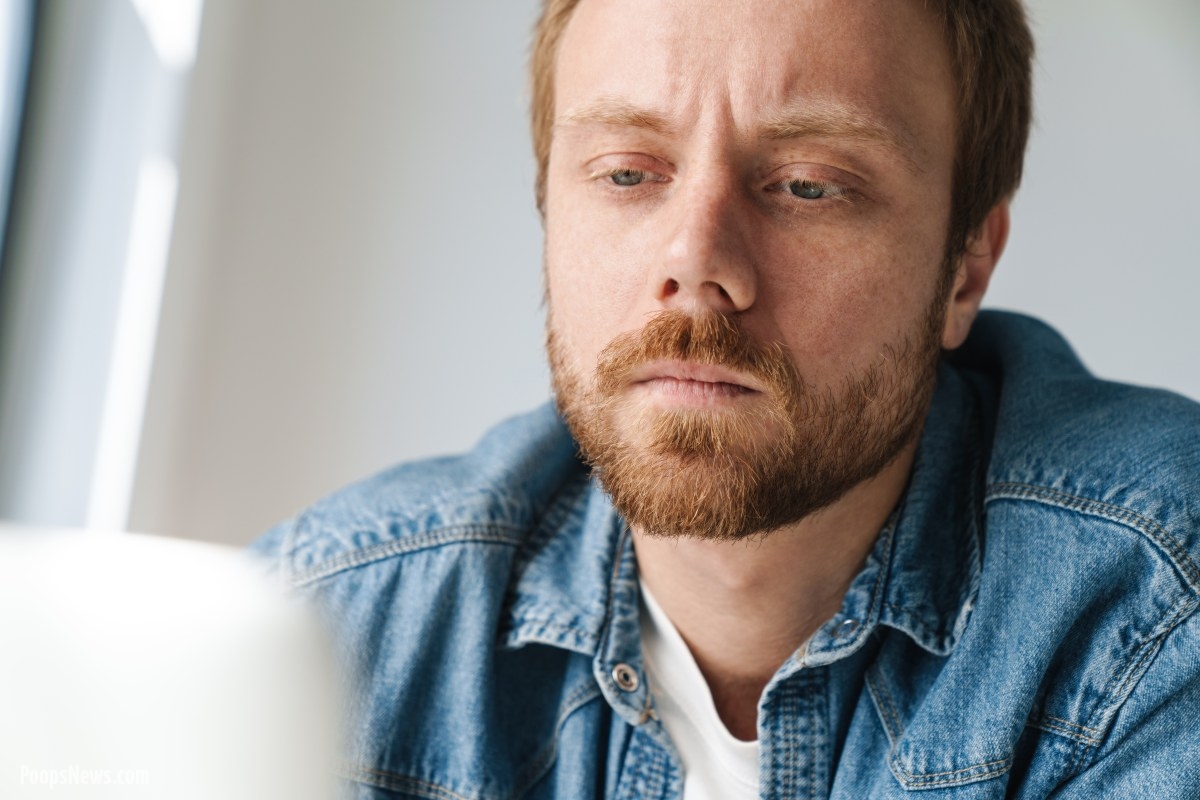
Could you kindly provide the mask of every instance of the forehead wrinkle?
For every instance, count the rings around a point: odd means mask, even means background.
[[[576,108],[566,110],[555,122],[554,128],[577,126],[602,126],[635,128],[647,130],[662,136],[671,136],[676,128],[666,115],[640,107],[616,98],[604,97]]]
[[[922,152],[914,136],[905,128],[891,127],[850,106],[827,102],[807,102],[793,104],[771,115],[761,127],[759,135],[761,139],[773,141],[821,138],[882,145],[891,150],[902,159],[910,171],[921,174],[924,170],[918,156]]]

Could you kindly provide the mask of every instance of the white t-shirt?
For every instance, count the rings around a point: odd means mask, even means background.
[[[684,800],[756,800],[759,796],[758,762],[759,748],[757,741],[744,742],[735,738],[720,719],[707,684],[686,643],[643,583],[641,589],[640,624],[646,673],[658,716],[679,751],[685,773]]]

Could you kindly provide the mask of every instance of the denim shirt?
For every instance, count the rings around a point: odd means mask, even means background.
[[[943,363],[908,487],[834,616],[779,668],[760,697],[758,722],[762,798],[1156,798],[1200,798],[1200,451],[1200,406],[1172,394],[1099,381],[1088,374],[1060,336],[1042,324],[1014,314],[984,313],[966,345]],[[467,455],[404,465],[334,495],[263,537],[256,545],[290,586],[316,600],[334,626],[341,654],[356,680],[344,771],[354,798],[431,800],[656,799],[681,798],[683,774],[676,750],[656,716],[641,661],[637,568],[628,528],[582,463],[563,421],[548,407],[500,425]]]

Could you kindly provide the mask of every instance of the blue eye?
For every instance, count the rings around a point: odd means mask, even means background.
[[[645,173],[641,171],[628,169],[614,172],[609,177],[612,182],[617,186],[630,187],[638,185],[644,181],[646,177]]]
[[[788,191],[798,198],[809,200],[818,200],[824,198],[827,194],[826,188],[822,185],[802,180],[795,180],[787,184]]]

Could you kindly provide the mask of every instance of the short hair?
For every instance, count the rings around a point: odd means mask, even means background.
[[[955,258],[964,251],[972,233],[979,229],[994,205],[1012,196],[1020,184],[1032,115],[1032,83],[1033,39],[1021,0],[924,0],[941,21],[958,84],[957,131],[947,255]],[[562,34],[580,0],[543,0],[542,12],[535,29],[530,63],[532,140],[537,163],[536,198],[538,210],[544,215],[547,171],[555,115],[554,80],[557,51]]]

